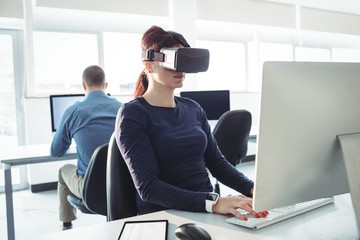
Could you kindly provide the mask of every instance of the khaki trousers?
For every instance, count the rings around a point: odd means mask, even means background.
[[[72,164],[67,164],[60,168],[58,178],[58,193],[60,205],[59,208],[59,217],[60,221],[65,222],[70,222],[76,219],[76,208],[72,207],[70,203],[67,200],[67,196],[71,193],[80,198],[82,198],[82,194],[84,181],[83,177],[77,174],[77,167]]]

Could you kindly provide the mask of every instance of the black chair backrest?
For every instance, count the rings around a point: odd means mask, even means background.
[[[90,161],[84,177],[83,196],[83,201],[85,206],[90,210],[95,213],[107,216],[107,210],[106,187],[106,170],[107,162],[108,144],[104,144],[96,148],[94,152]]]
[[[127,166],[120,152],[115,139],[115,135],[113,134],[110,139],[109,144],[107,166],[106,186],[107,196],[107,207],[108,205],[107,221],[111,221],[128,217],[135,216],[139,213],[136,204],[136,190],[132,179]]]
[[[232,165],[236,166],[247,153],[247,147],[249,135],[251,129],[252,121],[252,117],[250,112],[246,110],[231,110],[224,113],[219,119],[213,131],[214,136],[222,153],[225,157]]]

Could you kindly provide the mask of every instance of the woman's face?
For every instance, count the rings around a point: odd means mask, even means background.
[[[173,89],[177,88],[181,88],[183,86],[183,82],[185,78],[185,73],[181,72],[177,72],[169,69],[163,68],[165,67],[160,66],[159,62],[153,62],[151,63],[152,67],[151,74],[154,86],[155,85],[162,85],[165,87]]]

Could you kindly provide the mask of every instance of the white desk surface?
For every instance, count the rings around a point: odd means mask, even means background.
[[[0,155],[0,163],[4,164],[15,165],[23,165],[37,163],[54,161],[58,161],[72,159],[76,159],[77,157],[75,148],[71,148],[63,157],[50,157],[50,144],[38,144],[36,145],[30,145],[11,147],[7,147],[6,151],[2,151]]]
[[[199,224],[205,228],[210,234],[213,240],[228,240],[245,239],[272,240],[277,239],[306,240],[313,239],[320,240],[324,239],[358,240],[359,238],[356,228],[355,217],[349,193],[343,195],[335,196],[335,203],[323,207],[304,214],[264,228],[259,230],[253,230],[230,224],[225,222],[226,216],[216,214],[204,213],[196,213],[173,210],[168,210],[110,222],[106,222],[98,224],[46,235],[36,239],[41,240],[72,240],[85,239],[89,240],[96,239],[116,240],[117,239],[123,224],[127,220],[144,220],[165,219],[169,219],[168,240],[172,240],[176,239],[174,232],[177,226],[189,222]]]

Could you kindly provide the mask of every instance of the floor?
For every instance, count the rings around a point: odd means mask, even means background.
[[[61,223],[58,219],[58,199],[56,190],[33,193],[29,190],[24,190],[13,192],[15,226],[15,234],[16,240],[34,240],[39,236],[61,230]],[[89,214],[84,214],[78,211],[78,219],[72,223],[74,228],[90,225],[107,221],[105,216]],[[5,199],[4,193],[0,193],[0,240],[5,240],[7,237]],[[253,166],[254,162],[247,162],[237,165],[237,168],[251,179],[254,179]],[[234,193],[234,191],[220,184],[221,194],[223,196]],[[214,184],[214,179],[212,179],[212,180]]]
[[[61,230],[61,223],[58,219],[58,199],[56,190],[33,193],[29,190],[15,191],[13,195],[14,207],[15,231],[16,240],[31,240],[35,239],[39,236]],[[78,219],[72,223],[74,228],[106,221],[106,217],[101,215],[85,214],[78,212],[77,215]],[[3,192],[0,196],[0,240],[5,240],[7,237],[5,202],[5,196]]]

